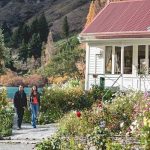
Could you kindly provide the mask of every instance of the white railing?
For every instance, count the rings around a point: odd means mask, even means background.
[[[136,76],[123,74],[115,75],[109,74],[111,75],[104,74],[106,75],[102,74],[97,74],[97,77],[95,78],[93,78],[93,74],[89,74],[89,87],[91,87],[91,85],[95,85],[95,84],[99,85],[100,83],[100,77],[104,77],[105,79],[105,87],[109,87],[107,88],[113,87],[117,87],[121,89],[119,90],[126,90],[130,89],[137,90],[146,91],[150,91],[150,76],[142,76],[142,77],[139,75]]]
[[[114,82],[111,86],[110,89],[107,90],[103,96],[102,99],[103,101],[104,98],[111,89],[116,83],[120,78],[121,76],[122,78],[122,74],[119,75],[119,76]]]

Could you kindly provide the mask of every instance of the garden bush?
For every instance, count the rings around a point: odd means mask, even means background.
[[[24,113],[23,122],[27,123],[31,123],[31,112],[30,108],[26,109],[25,109]]]
[[[132,122],[133,120],[134,107],[135,103],[142,99],[142,93],[140,92],[127,91],[126,94],[120,93],[117,95],[115,97],[112,102],[113,103],[105,103],[105,109],[104,116],[107,123],[107,127],[113,132],[117,133],[122,132],[126,132],[126,131]]]
[[[108,88],[104,89],[101,87],[97,85],[93,85],[92,88],[88,93],[88,99],[95,99],[95,101],[99,99],[100,100],[106,101],[110,101],[111,102],[113,94],[115,93],[111,91],[113,90],[109,89],[106,89]]]
[[[137,101],[134,105],[134,110],[133,117],[132,117],[134,121],[132,123],[129,129],[130,129],[130,133],[134,135],[141,140],[141,144],[143,145],[143,149],[148,150],[150,149],[150,95],[146,92],[145,92],[142,98],[137,100]]]
[[[7,136],[11,135],[12,133],[13,119],[13,111],[11,110],[1,109],[0,112],[0,121],[1,119],[0,128],[0,137]]]
[[[76,111],[72,111],[65,115],[59,122],[60,127],[59,132],[60,130],[61,134],[68,136],[84,136],[89,133],[93,130],[94,126],[89,120],[91,116],[90,112],[85,110],[86,111],[81,112],[81,116],[79,117],[77,116]]]
[[[85,150],[83,149],[87,146],[86,145],[81,143],[81,139],[78,139],[72,136],[73,137],[62,137],[59,133],[55,135],[49,140],[46,140],[42,142],[37,144],[36,147],[37,150]]]
[[[56,87],[54,88],[45,88],[43,91],[41,98],[41,109],[39,119],[41,123],[47,123],[54,122],[59,119],[66,113],[72,110],[81,110],[85,108],[89,108],[92,104],[92,99],[87,99],[87,96],[84,91],[80,87],[68,88],[60,88]]]
[[[13,113],[12,109],[9,105],[8,101],[7,101],[6,97],[7,93],[6,95],[6,91],[5,89],[1,89],[0,92],[0,122],[1,120],[0,125],[0,138],[3,138],[1,137],[11,135],[12,131],[13,119]]]
[[[72,110],[82,110],[90,108],[93,103],[100,99],[101,101],[102,95],[107,91],[102,89],[98,86],[93,87],[89,92],[85,92],[82,88],[77,80],[70,80],[70,82],[62,87],[54,86],[56,87],[48,88],[44,88],[41,98],[41,109],[39,117],[39,122],[43,124],[46,123],[54,122],[59,119],[66,113]],[[107,94],[104,100],[108,99],[110,100],[112,96],[112,94],[111,89]]]
[[[6,89],[2,87],[0,90],[0,110],[4,107],[8,105],[8,101],[6,99],[7,96]]]

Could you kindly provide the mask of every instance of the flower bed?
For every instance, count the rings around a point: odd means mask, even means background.
[[[137,148],[141,149],[150,150],[150,99],[147,95],[143,96],[143,93],[130,91],[124,94],[117,94],[112,102],[106,102],[98,101],[94,102],[94,103],[90,109],[85,110],[78,112],[71,111],[60,120],[60,127],[58,133],[51,139],[37,145],[38,150],[51,148],[53,150],[57,149],[58,150],[63,150],[76,149],[81,150],[91,148],[91,147],[96,150],[104,149],[109,150],[129,150]]]

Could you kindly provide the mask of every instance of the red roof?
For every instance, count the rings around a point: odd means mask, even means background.
[[[132,37],[133,34],[135,38],[136,37],[140,37],[139,35],[143,36],[146,35],[146,38],[149,34],[150,36],[150,0],[127,0],[129,1],[113,2],[112,2],[109,4],[101,11],[99,13],[95,18],[91,24],[82,31],[81,35],[85,35],[90,34],[97,35],[97,37],[106,38],[112,38],[113,36],[117,38],[124,36],[127,37]],[[149,32],[148,30],[149,27]]]

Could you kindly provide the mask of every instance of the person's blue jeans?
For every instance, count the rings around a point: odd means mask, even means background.
[[[34,128],[36,128],[36,122],[39,108],[39,105],[37,104],[31,104],[31,123]]]

